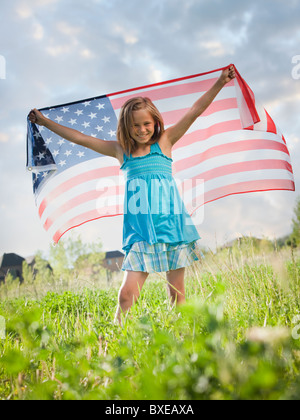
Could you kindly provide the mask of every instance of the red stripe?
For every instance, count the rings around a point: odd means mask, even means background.
[[[107,167],[103,168],[96,169],[79,174],[64,182],[57,187],[48,194],[42,201],[39,207],[39,216],[41,217],[45,209],[50,202],[55,199],[60,195],[64,193],[70,189],[76,186],[89,181],[102,178],[102,177],[117,176],[121,173],[119,167]]]
[[[175,172],[178,172],[187,168],[188,167],[194,166],[206,160],[223,155],[244,151],[259,150],[277,150],[282,152],[287,153],[286,146],[278,142],[269,140],[248,140],[246,141],[241,141],[225,144],[219,145],[211,148],[202,153],[194,155],[190,157],[181,160],[174,163]]]
[[[214,113],[226,110],[233,109],[238,109],[237,98],[227,98],[229,99],[224,99],[213,102],[200,117],[205,117],[213,114]],[[165,125],[170,125],[175,123],[179,121],[186,113],[190,108],[183,109],[179,109],[171,111],[164,112],[161,114],[163,118]]]
[[[196,198],[196,202],[201,203],[201,205],[196,207],[192,206],[192,202],[186,206],[191,213],[192,214],[199,208],[203,205],[208,203],[228,196],[237,194],[257,192],[279,190],[291,191],[295,191],[295,183],[291,180],[274,179],[272,180],[264,180],[248,181],[229,185],[218,188],[207,192],[203,195]]]
[[[222,166],[220,167],[211,169],[207,171],[200,173],[190,179],[203,179],[204,181],[208,181],[218,177],[220,177],[236,173],[261,170],[286,170],[293,174],[291,165],[287,161],[281,160],[272,159],[268,160],[267,159],[263,160],[259,160],[244,162],[240,162]]]
[[[241,130],[242,128],[240,120],[232,120],[228,121],[219,123],[212,125],[205,129],[201,129],[185,135],[182,139],[183,140],[176,143],[172,150],[176,150],[182,147],[185,147],[196,142],[202,141],[206,140],[212,136],[220,134],[227,132]]]
[[[73,218],[69,221],[54,234],[53,237],[54,242],[57,243],[62,236],[69,230],[76,227],[80,226],[88,222],[96,220],[101,218],[106,217],[118,216],[123,214],[123,206],[114,206],[105,208],[105,214],[101,214],[99,210],[92,210],[88,212],[84,213]]]
[[[282,134],[282,139],[284,143],[285,145],[286,143],[286,141],[283,135]]]
[[[253,121],[254,124],[260,121],[259,115],[257,112],[255,105],[255,97],[252,91],[246,82],[241,76],[239,72],[237,70],[235,66],[236,77],[245,100],[252,117]]]
[[[265,109],[265,113],[267,118],[267,132],[271,132],[277,134],[277,129],[275,124],[273,120],[270,116],[266,110]]]
[[[115,187],[106,187],[106,190],[104,191],[93,190],[79,195],[71,199],[55,210],[46,220],[44,224],[45,229],[47,232],[54,222],[65,213],[82,204],[102,198],[106,197],[124,195],[124,186],[120,186],[116,185]]]
[[[287,162],[283,160],[273,160],[265,160],[251,161],[242,163],[240,162],[232,164],[226,165],[197,174],[189,179],[189,180],[193,182],[185,182],[185,179],[180,187],[186,192],[195,187],[196,184],[192,181],[202,180],[204,183],[213,179],[227,175],[238,174],[243,172],[254,171],[261,170],[259,171],[268,170],[286,170],[293,174],[292,166]],[[263,179],[263,173],[262,176]]]
[[[130,99],[134,98],[138,96],[145,97],[149,97],[153,101],[175,97],[182,96],[199,92],[205,92],[212,87],[217,80],[217,78],[214,78],[202,81],[192,82],[164,87],[157,89],[140,91],[138,94],[136,92],[129,95],[123,96],[119,98],[114,99],[110,98],[111,104],[114,110],[120,109],[125,102]],[[235,82],[231,81],[224,87],[232,86]]]
[[[176,83],[182,81],[204,76],[208,74],[210,74],[221,71],[231,66],[232,65],[213,70],[206,72],[188,76],[183,77],[157,83],[156,84],[146,85],[125,90],[112,93],[105,95],[108,97],[124,94],[130,92],[131,92],[142,89],[148,89],[157,86],[162,86],[166,84],[172,83]]]
[[[295,185],[293,181],[290,180],[274,179],[271,180],[263,180],[249,181],[228,185],[205,193],[205,197],[204,204],[230,195],[244,193],[256,192],[260,191],[279,190],[286,190],[295,191]]]

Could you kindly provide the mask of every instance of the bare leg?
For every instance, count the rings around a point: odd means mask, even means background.
[[[140,294],[140,292],[149,273],[129,271],[126,271],[123,282],[120,289],[118,297],[118,305],[115,317],[115,322],[119,322],[121,325],[121,313],[125,314],[137,300]]]
[[[184,267],[179,269],[167,272],[167,282],[168,293],[172,304],[176,303],[177,305],[181,304],[185,302],[185,294],[184,279],[185,269]]]

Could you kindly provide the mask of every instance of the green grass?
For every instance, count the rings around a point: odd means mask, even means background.
[[[232,400],[247,399],[299,399],[300,338],[293,338],[292,333],[300,330],[293,320],[300,312],[300,259],[287,251],[262,253],[248,247],[244,249],[223,250],[216,255],[207,255],[203,262],[187,272],[186,285],[187,303],[179,308],[170,307],[164,280],[157,276],[151,276],[144,287],[140,299],[125,319],[122,328],[113,323],[120,277],[111,286],[95,284],[78,283],[78,279],[62,279],[48,273],[47,281],[31,281],[29,275],[21,287],[12,281],[0,287],[0,314],[6,320],[6,335],[0,342],[0,398],[13,400],[36,399],[75,399],[191,400],[202,399]]]

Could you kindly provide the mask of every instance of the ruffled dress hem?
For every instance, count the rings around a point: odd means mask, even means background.
[[[199,240],[188,243],[174,244],[158,243],[151,245],[146,242],[137,242],[133,244],[130,250],[126,255],[123,262],[122,269],[124,271],[137,271],[150,273],[161,272],[167,272],[192,265],[196,261],[201,260],[202,254],[199,245]]]

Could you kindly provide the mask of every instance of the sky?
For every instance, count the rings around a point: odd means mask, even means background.
[[[46,107],[212,70],[233,63],[285,135],[293,166],[296,185],[296,192],[278,191],[244,194],[227,197],[205,205],[203,222],[199,229],[203,245],[212,249],[243,234],[274,239],[289,234],[296,200],[299,196],[300,166],[300,122],[299,113],[300,91],[300,2],[296,0],[283,1],[279,0],[183,0],[2,0],[0,16],[0,171],[1,175],[0,230],[0,254],[14,252],[24,257],[32,255],[39,251],[48,252],[51,242],[39,219],[32,192],[31,176],[26,170],[26,119],[29,109]],[[121,249],[122,237],[122,216],[87,223],[64,237],[80,236],[84,242],[101,241],[105,251]]]

